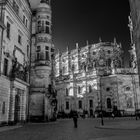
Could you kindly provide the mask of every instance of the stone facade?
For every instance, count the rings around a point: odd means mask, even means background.
[[[132,21],[131,21],[132,23],[130,27],[131,27],[130,30],[131,28],[130,32],[131,30],[130,34],[131,32],[131,40],[132,46],[135,46],[137,59],[138,69],[138,73],[140,76],[140,40],[139,42],[140,34],[140,11],[139,13],[140,9],[140,1],[138,0],[129,0],[131,13],[131,17]]]
[[[122,97],[125,94],[124,89],[124,85],[132,89],[132,80],[127,81],[132,78],[133,74],[136,80],[137,78],[136,84],[133,83],[133,86],[137,86],[137,88],[135,92],[134,91],[129,89],[129,93],[134,97],[134,92],[139,98],[139,87],[136,85],[138,84],[138,77],[136,73],[133,68],[123,68],[121,44],[117,44],[116,39],[114,39],[114,42],[104,42],[100,41],[99,43],[88,45],[82,48],[79,48],[77,43],[76,49],[69,51],[67,48],[67,51],[61,54],[60,53],[56,54],[55,59],[55,68],[56,86],[57,92],[58,108],[58,112],[62,112],[69,113],[73,110],[77,110],[79,113],[86,112],[92,117],[95,113],[95,112],[101,109],[101,101],[102,103],[103,110],[107,112],[112,111],[114,106],[119,110],[128,111]],[[134,99],[133,102],[133,106],[131,111],[134,113]],[[106,99],[110,104],[110,106],[107,106]],[[122,85],[118,85],[120,81]],[[137,103],[139,104],[139,100]]]
[[[103,106],[109,113],[109,111],[113,111],[113,108],[117,108],[116,109],[121,111],[122,115],[129,114],[134,114],[136,109],[139,109],[140,107],[140,96],[139,83],[139,79],[138,75],[133,73],[132,74],[128,73],[126,76],[126,73],[122,72],[120,72],[120,73],[106,77],[103,77],[101,81],[102,89],[102,94]]]
[[[1,74],[0,79],[0,122],[7,122],[11,123],[15,122],[26,121],[28,112],[27,110],[28,99],[29,75],[28,70],[30,59],[30,33],[31,15],[31,11],[29,3],[27,0],[22,0],[18,1],[12,0],[4,0],[0,2],[0,4],[1,14],[3,23],[5,27],[3,33],[1,37],[2,38],[1,42],[0,69]]]
[[[54,47],[52,43],[51,28],[51,15],[51,8],[50,1],[48,0],[41,0],[40,3],[37,8],[33,11],[32,24],[32,36],[31,65],[31,81],[30,106],[30,117],[31,119],[35,119],[44,120],[52,118],[53,113],[55,107],[51,105],[51,103],[53,99],[54,94],[49,92],[49,85],[51,85],[51,92],[54,88],[53,77],[53,63],[54,51]]]

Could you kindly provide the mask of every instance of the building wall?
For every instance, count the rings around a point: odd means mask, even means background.
[[[7,124],[8,120],[9,116],[8,117],[9,111],[9,106],[10,92],[10,81],[6,78],[3,76],[1,76],[0,79],[0,124],[4,122],[6,122]]]
[[[37,118],[39,118],[45,120],[48,116],[48,119],[52,117],[50,116],[53,115],[53,108],[50,103],[51,97],[46,96],[50,94],[48,91],[48,86],[51,85],[54,89],[53,78],[53,63],[54,47],[52,43],[51,25],[51,7],[50,3],[47,2],[49,1],[40,1],[40,3],[33,13],[32,28],[32,41],[31,60],[31,84],[30,103],[30,115],[32,119]]]
[[[140,7],[140,1],[138,0],[129,0],[130,6],[131,14],[133,25],[132,37],[132,41],[131,43],[135,45],[136,49],[137,60],[138,68],[138,72],[140,76],[140,48],[139,50],[140,42],[139,40],[140,36],[140,13],[139,15]]]
[[[28,102],[29,72],[30,53],[30,38],[31,10],[28,1],[24,0],[19,1],[9,0],[4,3],[3,7],[3,11],[2,13],[4,25],[5,26],[3,34],[1,50],[2,50],[1,55],[1,75],[0,80],[1,80],[0,84],[1,90],[0,95],[3,98],[0,98],[2,103],[5,101],[6,110],[5,113],[5,119],[3,114],[0,114],[1,121],[12,122],[26,121]],[[9,30],[9,37],[8,34],[8,28]]]
[[[112,111],[114,106],[117,106],[117,109],[123,111],[127,114],[128,113],[134,114],[136,109],[139,109],[140,101],[140,95],[139,84],[138,75],[133,75],[135,74],[130,75],[129,73],[128,75],[122,74],[117,74],[119,75],[114,75],[107,77],[102,78],[102,93],[103,105],[105,108],[105,110]],[[108,108],[107,104],[107,100],[108,98],[111,99],[111,108]]]

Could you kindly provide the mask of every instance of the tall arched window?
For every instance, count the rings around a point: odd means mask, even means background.
[[[78,94],[81,94],[81,88],[82,87],[78,86]]]
[[[108,109],[112,108],[111,99],[109,98],[107,98],[107,108],[110,108]]]
[[[92,87],[93,86],[89,85],[89,93],[93,92],[92,91]]]
[[[66,96],[69,96],[69,92],[67,88],[66,89]]]

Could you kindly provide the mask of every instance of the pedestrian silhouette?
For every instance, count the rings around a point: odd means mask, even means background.
[[[72,115],[74,124],[74,127],[77,128],[78,124],[77,126],[78,119],[78,115],[77,111],[73,111]]]

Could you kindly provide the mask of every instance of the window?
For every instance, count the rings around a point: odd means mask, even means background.
[[[97,52],[93,51],[93,55],[96,55],[96,53]]]
[[[72,64],[72,68],[71,69],[73,73],[75,70],[75,66],[76,65]]]
[[[92,91],[92,87],[93,86],[89,85],[89,93],[93,92]]]
[[[64,67],[66,66],[62,67],[62,73],[65,74],[66,72],[66,67]]]
[[[111,67],[111,61],[110,57],[107,61],[107,66],[110,67]]]
[[[28,20],[26,18],[26,27],[28,27]]]
[[[82,87],[78,86],[78,94],[81,94],[81,88]]]
[[[18,35],[18,43],[21,44],[22,44],[22,42],[21,39],[22,41],[21,35]]]
[[[106,91],[110,91],[110,87],[108,87],[107,86]]]
[[[47,46],[46,45],[45,50],[49,50],[49,47]]]
[[[46,20],[45,27],[45,33],[49,33],[48,34],[50,33],[49,24],[51,24],[47,21]]]
[[[5,114],[5,102],[3,102],[2,105],[2,114]]]
[[[8,61],[5,57],[4,60],[4,68],[3,66],[4,70],[3,68],[3,73],[6,77],[8,73]]]
[[[48,60],[50,60],[49,56],[49,52],[47,50],[46,52],[46,60],[50,61]]]
[[[23,14],[23,22],[25,25],[25,16]]]
[[[37,60],[41,59],[40,58],[40,53],[41,49],[40,46],[37,46],[36,54],[37,56]]]
[[[39,34],[41,31],[41,21],[38,21],[38,27],[37,28]]]
[[[79,104],[79,109],[82,109],[82,101],[80,99]]]
[[[109,55],[111,52],[110,50],[107,51]]]
[[[7,38],[11,39],[10,38],[10,30],[11,26],[7,21],[7,31],[6,29],[7,34]]]
[[[107,108],[111,109],[112,107],[111,103],[111,99],[109,98],[107,98]]]
[[[70,102],[66,101],[66,109],[69,110],[69,103]]]
[[[28,44],[27,46],[27,55],[28,59],[30,55],[30,49]]]
[[[93,106],[93,100],[89,100],[89,105],[91,109]]]
[[[52,47],[51,50],[52,54],[54,51],[54,49]]]
[[[69,96],[69,93],[67,87],[66,90],[66,96]]]

